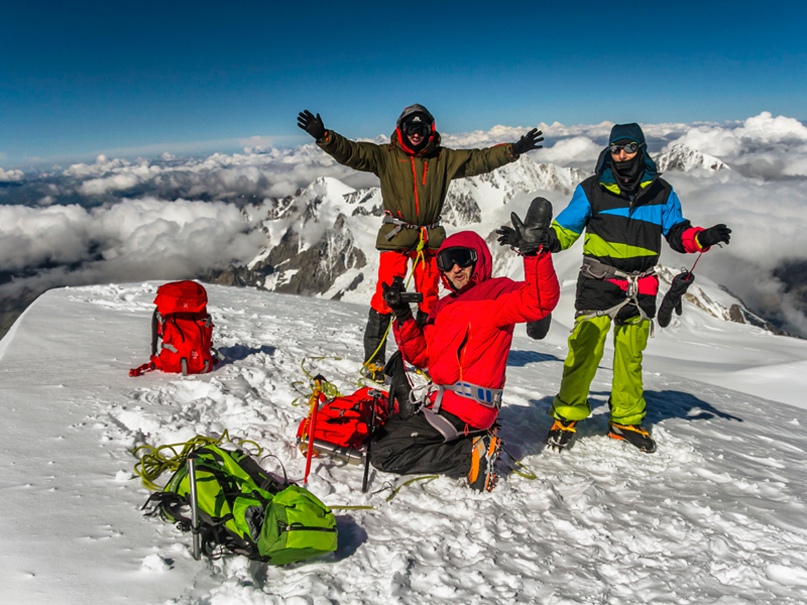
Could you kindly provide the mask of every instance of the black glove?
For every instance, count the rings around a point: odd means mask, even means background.
[[[538,144],[544,140],[542,136],[542,131],[540,131],[536,128],[532,128],[527,134],[523,136],[516,142],[512,144],[512,152],[516,157],[534,149],[538,149],[543,147],[542,145]]]
[[[308,109],[298,114],[297,122],[298,126],[317,140],[322,139],[325,135],[326,131],[319,113],[315,117]]]
[[[552,204],[544,198],[538,197],[533,200],[529,208],[524,223],[515,213],[511,213],[511,220],[514,228],[503,226],[496,232],[501,236],[497,239],[501,245],[510,245],[516,247],[521,255],[533,255],[542,247],[550,247],[550,241],[549,229],[552,219]]]
[[[499,235],[498,240],[499,245],[506,246],[517,247],[520,238],[517,231],[508,225],[503,225],[495,232]]]
[[[724,243],[729,245],[731,230],[724,224],[719,224],[706,229],[698,233],[696,237],[698,242],[702,248],[708,248],[716,244]]]
[[[384,300],[396,316],[400,323],[413,316],[409,302],[404,302],[402,294],[405,288],[402,276],[395,276],[391,284],[382,283],[382,295]]]
[[[667,327],[670,323],[673,309],[679,317],[682,313],[682,298],[689,287],[694,281],[695,276],[688,271],[684,271],[673,278],[670,288],[662,301],[657,314],[657,319],[660,327]]]
[[[539,320],[526,323],[526,327],[527,335],[531,338],[537,340],[541,340],[546,337],[550,327],[552,318],[551,313]]]

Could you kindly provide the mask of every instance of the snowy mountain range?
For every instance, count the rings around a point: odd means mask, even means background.
[[[242,265],[231,265],[222,271],[206,275],[205,280],[224,285],[256,286],[271,291],[359,302],[370,300],[378,265],[378,254],[374,249],[375,236],[382,214],[382,200],[378,186],[356,190],[333,178],[321,177],[307,187],[280,200],[267,200],[252,211],[256,218],[262,217],[262,228],[267,237],[265,247],[256,257]],[[569,197],[575,186],[588,175],[581,170],[534,162],[529,156],[486,175],[452,181],[444,208],[442,223],[449,233],[464,229],[474,229],[488,239],[494,258],[494,265],[513,278],[521,268],[505,261],[512,256],[509,250],[497,245],[494,231],[502,224],[509,224],[509,213],[515,211],[522,215],[536,191],[548,197]],[[725,306],[710,299],[697,287],[685,296],[693,303],[722,319],[761,326],[778,334],[776,327],[752,312],[737,298],[726,299]],[[658,163],[672,170],[689,171],[703,169],[714,171],[727,169],[726,165],[714,158],[679,144],[657,158]],[[662,266],[658,273],[667,286],[676,272]]]
[[[373,244],[381,209],[376,177],[340,166],[313,144],[287,149],[245,148],[243,153],[184,159],[166,154],[153,160],[98,157],[94,163],[57,167],[33,175],[5,169],[8,186],[0,187],[0,330],[2,334],[30,301],[51,287],[191,278],[241,285],[256,284],[265,289],[366,303],[375,277],[377,254]],[[763,112],[740,123],[643,124],[650,151],[681,198],[685,216],[699,226],[727,223],[734,231],[731,246],[709,252],[698,266],[698,276],[709,278],[736,294],[734,318],[759,318],[786,332],[807,338],[807,239],[802,237],[806,227],[807,127],[796,120]],[[531,152],[515,163],[487,175],[453,182],[443,217],[449,231],[469,227],[487,236],[509,220],[510,211],[523,212],[534,195],[548,197],[558,213],[567,203],[573,187],[591,172],[612,124],[589,125],[543,124],[546,148]],[[497,126],[489,131],[444,135],[445,145],[456,148],[481,147],[517,139],[527,128]],[[694,259],[663,250],[661,267],[689,267]],[[518,270],[503,262],[502,250],[495,250],[503,272]],[[559,256],[564,264],[580,254],[573,249]]]

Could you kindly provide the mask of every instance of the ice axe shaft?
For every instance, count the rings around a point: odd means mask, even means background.
[[[317,375],[314,379],[314,384],[310,401],[310,420],[308,428],[309,438],[308,449],[306,457],[306,464],[303,482],[307,485],[314,449],[314,438],[316,427],[316,423],[319,406],[319,400],[321,392],[321,386],[325,379],[322,375]]]
[[[371,448],[373,435],[375,426],[376,412],[376,408],[378,397],[378,391],[373,390],[372,395],[373,395],[371,415],[368,432],[367,444],[365,450],[365,461],[362,485],[362,493],[366,493],[368,486]]]
[[[195,455],[190,455],[187,460],[190,491],[192,542],[192,555],[195,560],[199,560],[201,556],[201,535],[199,531],[199,515],[196,480],[196,460]]]

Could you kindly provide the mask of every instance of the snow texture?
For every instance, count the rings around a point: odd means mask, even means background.
[[[326,458],[315,459],[308,487],[336,511],[340,546],[333,555],[276,568],[237,557],[196,562],[189,553],[190,537],[166,522],[143,516],[140,508],[150,494],[133,473],[133,447],[181,442],[199,434],[252,439],[264,449],[263,466],[300,480],[306,463],[294,440],[309,382],[302,370],[323,374],[345,394],[356,389],[366,306],[248,289],[208,286],[217,345],[227,360],[210,375],[184,377],[156,372],[133,379],[126,372],[147,359],[149,319],[157,282],[50,290],[31,305],[0,343],[0,408],[5,428],[0,457],[0,517],[4,533],[0,575],[4,603],[245,605],[481,603],[602,604],[646,603],[693,604],[794,604],[807,602],[807,489],[804,471],[807,375],[807,341],[773,336],[755,327],[722,321],[690,305],[650,342],[645,361],[648,421],[660,448],[652,456],[606,437],[610,357],[608,350],[592,389],[593,415],[581,425],[573,448],[559,456],[542,446],[551,421],[546,413],[559,384],[570,324],[573,281],[567,274],[561,303],[547,340],[534,342],[518,327],[510,356],[501,423],[507,450],[538,476],[533,480],[511,474],[491,493],[472,492],[460,481],[442,477],[405,486],[388,502],[389,495],[405,478],[372,471],[369,494],[361,494],[362,468]],[[373,509],[341,509],[337,506],[369,506]]]

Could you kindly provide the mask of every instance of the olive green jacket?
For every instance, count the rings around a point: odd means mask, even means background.
[[[428,249],[437,250],[446,236],[444,228],[438,224],[451,179],[477,175],[489,172],[516,160],[510,143],[482,149],[451,149],[440,146],[440,134],[434,131],[427,146],[415,155],[404,150],[399,142],[397,131],[391,135],[391,143],[379,145],[374,143],[351,141],[329,129],[317,144],[341,164],[362,171],[371,172],[379,177],[385,215],[385,221],[378,232],[376,249],[406,251],[417,247],[421,229],[403,226],[389,221],[393,218],[415,227],[426,227]]]

